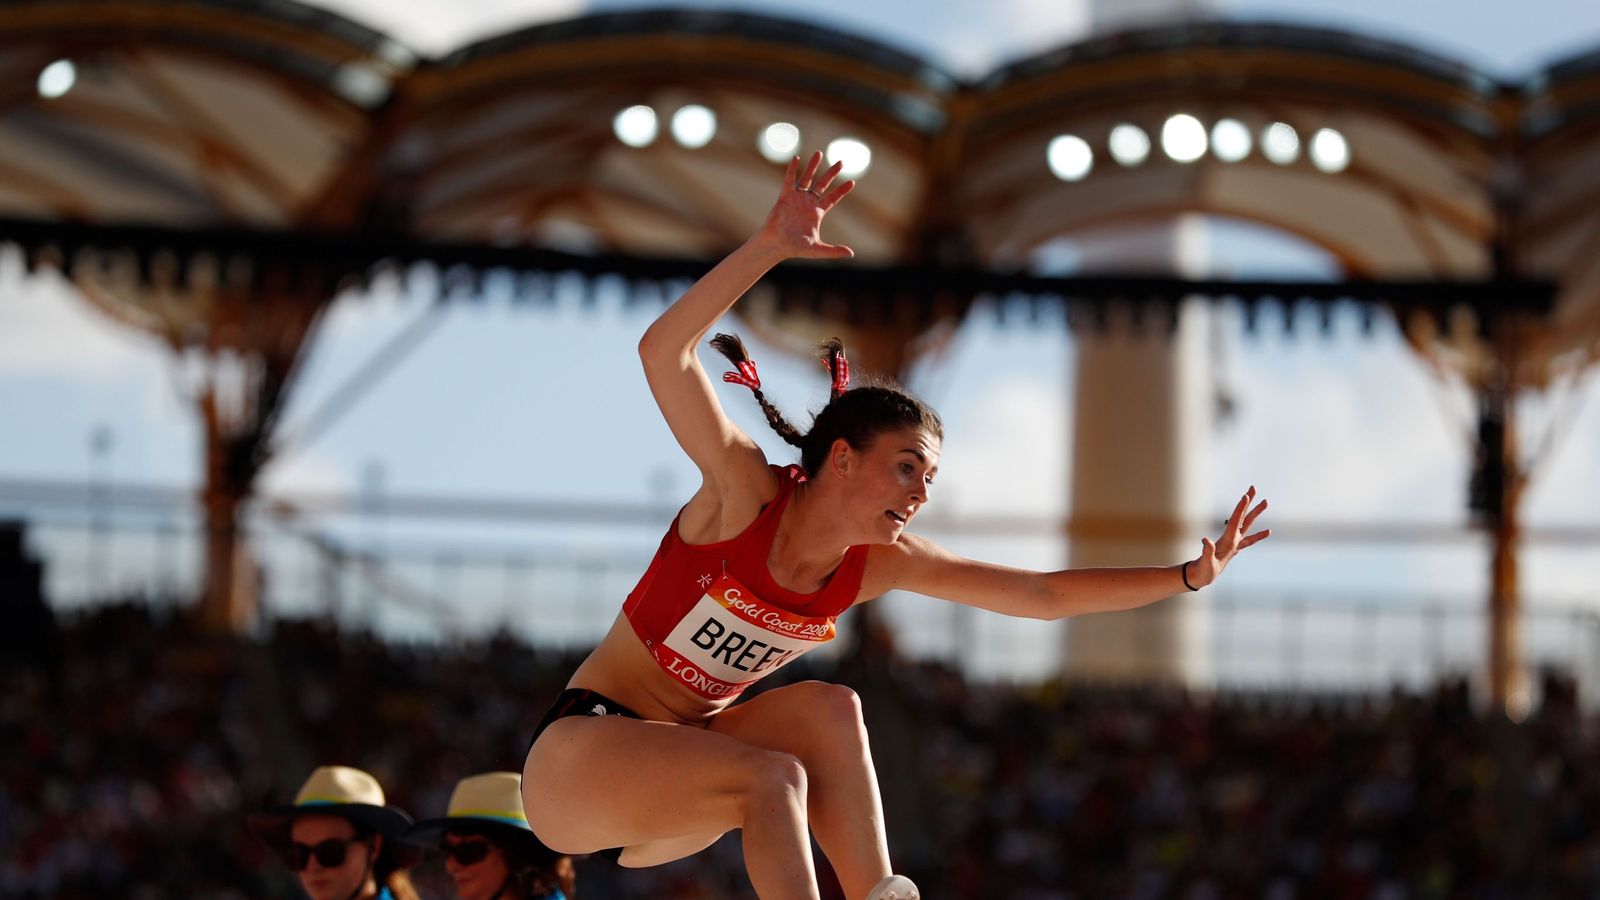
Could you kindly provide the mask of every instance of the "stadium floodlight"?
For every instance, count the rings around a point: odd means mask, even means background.
[[[1093,153],[1087,142],[1074,135],[1059,135],[1050,141],[1047,151],[1047,161],[1050,169],[1059,179],[1069,182],[1076,182],[1087,176],[1093,165]]]
[[[1172,159],[1181,163],[1193,162],[1203,156],[1207,147],[1207,137],[1205,129],[1198,119],[1188,114],[1175,114],[1167,119],[1162,128],[1161,141],[1163,151]]]
[[[399,42],[389,39],[382,39],[373,53],[388,65],[400,69],[409,69],[415,66],[418,61],[416,54],[409,48]]]
[[[800,142],[800,131],[795,125],[785,122],[776,122],[764,129],[758,140],[758,147],[763,157],[774,163],[787,163],[793,156]]]
[[[1220,160],[1230,163],[1239,162],[1248,156],[1252,148],[1252,139],[1249,129],[1240,121],[1230,118],[1224,118],[1215,123],[1211,131],[1210,141],[1213,154]]]
[[[638,148],[647,146],[653,142],[657,135],[659,127],[656,113],[651,107],[644,105],[635,105],[626,108],[617,114],[614,120],[614,131],[618,139],[628,146]]]
[[[841,137],[829,143],[826,152],[827,161],[830,165],[835,162],[844,161],[839,175],[846,178],[853,178],[865,172],[871,163],[871,152],[869,147],[860,140],[849,137]]]
[[[1275,122],[1265,129],[1262,139],[1262,153],[1272,162],[1281,165],[1289,165],[1299,157],[1300,143],[1298,135],[1292,126],[1282,122]]]
[[[347,63],[335,71],[333,81],[334,89],[342,96],[356,105],[371,109],[381,104],[389,95],[391,86],[388,78],[381,72],[372,66],[362,63]]]
[[[1312,163],[1321,171],[1332,174],[1340,172],[1349,166],[1350,158],[1350,148],[1347,140],[1339,131],[1329,128],[1321,128],[1313,135],[1309,147],[1309,153]]]
[[[1111,156],[1120,164],[1126,167],[1141,165],[1147,158],[1151,147],[1150,139],[1144,130],[1132,124],[1122,123],[1113,127],[1109,135],[1108,146]]]
[[[690,149],[697,149],[705,146],[715,136],[717,124],[715,113],[704,105],[692,104],[683,107],[676,111],[671,120],[670,129],[673,136],[681,146]]]
[[[60,59],[45,67],[40,74],[37,81],[37,90],[40,96],[47,99],[59,98],[69,92],[76,83],[77,71],[74,63],[67,59]]]

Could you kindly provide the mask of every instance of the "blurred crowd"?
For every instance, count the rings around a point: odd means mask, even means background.
[[[934,878],[948,897],[1081,898],[1600,898],[1600,718],[1580,714],[1571,684],[1551,679],[1542,710],[1519,727],[1475,712],[1464,683],[1442,685],[1428,696],[1238,696],[1204,699],[1177,691],[1066,688],[1056,683],[1025,690],[973,686],[955,674],[924,669],[904,686],[925,729],[929,820],[938,824]]]
[[[898,864],[933,898],[1600,898],[1600,717],[1583,713],[1571,684],[1549,677],[1540,709],[1516,726],[1475,709],[1463,684],[1389,696],[1227,695],[1047,683],[1025,687],[971,683],[942,665],[900,662],[874,646],[830,665],[801,661],[780,674],[844,681],[863,695]],[[298,897],[289,871],[242,826],[249,810],[288,801],[305,773],[320,763],[355,765],[377,775],[392,802],[419,818],[441,815],[457,778],[489,770],[518,770],[533,727],[578,660],[499,637],[467,646],[394,646],[320,622],[278,621],[256,639],[210,637],[161,607],[130,604],[99,609],[58,625],[48,653],[7,654],[0,671],[0,896],[24,898]],[[649,870],[623,870],[598,857],[579,861],[577,895],[584,898],[741,898],[750,896],[735,835],[692,859]],[[415,871],[424,897],[452,896],[435,859]]]

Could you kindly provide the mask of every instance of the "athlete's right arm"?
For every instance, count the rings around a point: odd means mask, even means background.
[[[718,484],[729,472],[751,467],[766,468],[758,445],[725,415],[709,377],[697,357],[697,348],[711,326],[764,273],[783,258],[771,247],[753,237],[701,278],[648,328],[639,344],[639,352],[649,387],[678,444],[700,469],[708,485]]]
[[[838,163],[818,176],[822,155],[816,152],[802,170],[799,157],[791,161],[779,196],[760,231],[695,283],[649,327],[638,345],[648,384],[677,442],[701,471],[707,486],[720,497],[747,484],[771,481],[765,458],[753,440],[728,419],[695,352],[709,329],[769,268],[788,258],[836,258],[854,255],[847,247],[823,243],[818,232],[824,214],[855,186],[853,180],[828,189],[841,167]],[[796,185],[812,186],[812,190],[796,189]]]

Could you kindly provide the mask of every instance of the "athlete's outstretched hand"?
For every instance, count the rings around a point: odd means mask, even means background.
[[[1198,559],[1187,564],[1188,582],[1197,589],[1214,582],[1237,553],[1269,537],[1271,533],[1270,529],[1249,533],[1251,527],[1269,505],[1264,498],[1251,510],[1249,506],[1257,491],[1252,485],[1237,504],[1220,538],[1214,543],[1208,538],[1202,538],[1202,554]]]
[[[820,227],[825,214],[856,186],[852,179],[836,185],[834,181],[844,165],[841,161],[818,173],[824,155],[818,150],[803,164],[798,156],[791,159],[777,200],[756,238],[784,258],[834,259],[854,256],[853,252],[848,246],[829,244],[821,239]]]

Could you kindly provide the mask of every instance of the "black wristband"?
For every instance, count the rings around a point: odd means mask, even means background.
[[[1190,561],[1186,561],[1181,567],[1182,578],[1185,586],[1191,592],[1199,590],[1190,583],[1187,576],[1187,567]]]

